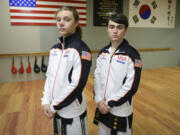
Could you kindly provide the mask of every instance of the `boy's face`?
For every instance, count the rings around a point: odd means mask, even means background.
[[[112,42],[113,41],[121,41],[123,38],[127,30],[127,27],[126,29],[124,24],[119,24],[110,20],[108,24],[108,27],[107,32]]]

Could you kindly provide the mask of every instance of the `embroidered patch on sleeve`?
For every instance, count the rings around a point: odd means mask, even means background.
[[[138,59],[135,59],[135,67],[137,67],[141,68],[142,66],[142,61]]]
[[[83,51],[82,50],[82,54],[81,58],[85,60],[91,61],[91,54],[89,52]]]

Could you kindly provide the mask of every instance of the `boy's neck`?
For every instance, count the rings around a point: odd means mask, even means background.
[[[117,49],[118,46],[122,43],[123,39],[121,40],[115,41],[111,41],[112,48]]]

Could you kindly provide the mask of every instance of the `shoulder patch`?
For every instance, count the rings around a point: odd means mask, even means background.
[[[81,59],[82,59],[86,60],[91,61],[91,53],[84,51],[82,51]]]
[[[135,67],[137,67],[141,68],[142,66],[142,61],[139,59],[135,59]]]

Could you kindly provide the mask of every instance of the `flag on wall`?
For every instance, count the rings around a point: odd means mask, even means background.
[[[80,24],[81,26],[85,26],[86,24],[86,17],[87,19],[86,10],[86,0],[9,0],[10,20],[11,25],[26,25],[51,26],[55,26],[56,24],[55,16],[55,12],[62,6],[66,5],[75,7],[77,10],[79,14],[80,20]]]
[[[149,27],[166,28],[174,28],[175,24],[176,3],[176,0],[129,0],[129,26],[132,27]]]

